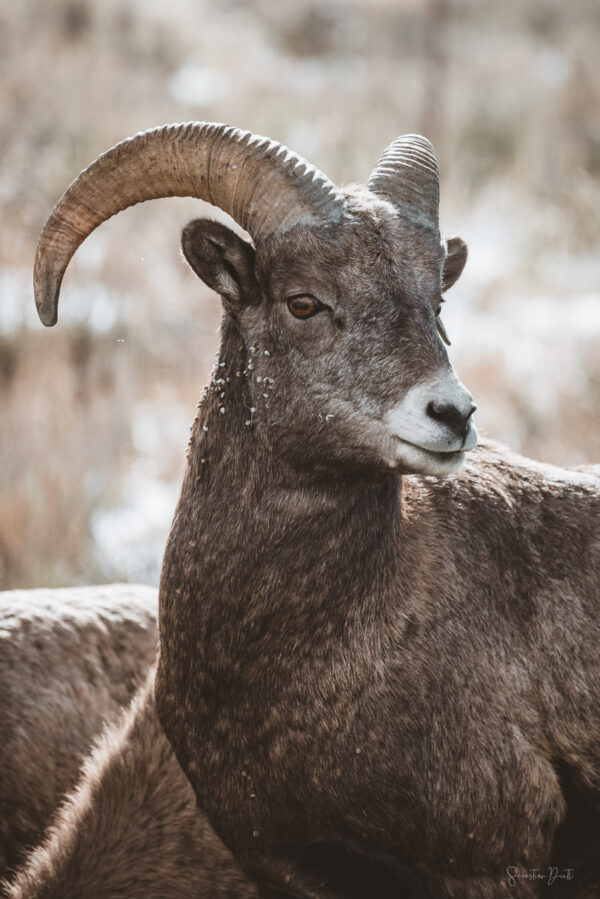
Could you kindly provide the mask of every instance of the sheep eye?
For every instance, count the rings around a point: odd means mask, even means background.
[[[320,305],[312,296],[305,295],[292,297],[287,300],[288,309],[294,317],[301,319],[305,319],[309,318],[319,311]]]

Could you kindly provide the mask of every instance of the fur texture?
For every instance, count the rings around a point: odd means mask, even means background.
[[[101,587],[48,590],[9,591],[0,594],[0,877],[17,864],[26,847],[36,844],[63,794],[75,784],[82,762],[105,721],[116,718],[145,678],[156,654],[156,591],[146,587],[114,585]]]
[[[400,452],[391,462],[386,416],[413,386],[452,373],[434,325],[443,285],[456,277],[456,253],[445,276],[446,247],[362,191],[350,191],[344,221],[325,229],[300,227],[257,248],[252,269],[236,237],[213,223],[193,223],[184,232],[184,251],[192,266],[212,287],[226,286],[221,348],[213,381],[192,431],[186,476],[164,559],[160,590],[160,652],[156,696],[162,725],[214,829],[260,884],[262,896],[490,899],[508,894],[507,868],[574,867],[574,880],[554,884],[555,895],[600,895],[597,849],[600,793],[599,481],[593,474],[542,466],[487,443],[471,452],[458,475],[445,481],[413,472],[438,473],[445,460],[422,454],[414,464]],[[289,296],[317,297],[320,311],[303,322],[290,315]],[[539,896],[540,881],[521,879],[519,896]]]
[[[195,794],[177,762],[159,724],[154,703],[154,669],[119,722],[106,729],[86,761],[77,787],[68,795],[41,846],[30,855],[11,886],[6,886],[6,899],[168,899],[252,899],[257,890],[245,879],[229,852],[213,832],[202,813],[196,809]]]

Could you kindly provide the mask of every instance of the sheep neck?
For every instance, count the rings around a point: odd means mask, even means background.
[[[400,478],[391,474],[376,481],[358,478],[336,481],[293,470],[267,450],[248,422],[250,404],[245,378],[236,374],[246,368],[245,352],[233,323],[224,324],[222,345],[212,384],[203,401],[192,431],[186,474],[163,564],[161,595],[164,652],[173,633],[190,641],[190,665],[210,667],[216,676],[229,681],[237,673],[246,679],[245,661],[263,653],[275,660],[284,647],[329,640],[333,629],[353,629],[377,618],[376,604],[383,600],[398,563],[399,498]],[[176,650],[180,660],[183,649],[180,644]]]

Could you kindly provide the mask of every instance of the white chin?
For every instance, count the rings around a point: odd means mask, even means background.
[[[451,474],[459,470],[465,459],[465,452],[461,451],[449,452],[434,452],[404,441],[399,438],[395,438],[395,451],[396,457],[392,465],[404,473],[413,473],[434,476],[443,476]]]

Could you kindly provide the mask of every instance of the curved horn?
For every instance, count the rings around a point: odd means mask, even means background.
[[[426,227],[439,233],[439,170],[432,144],[425,137],[415,134],[409,134],[397,138],[389,145],[380,158],[372,172],[367,185],[371,191],[390,201],[404,218]]]
[[[77,248],[89,234],[105,220],[130,206],[149,199],[171,196],[187,196],[199,198],[223,209],[258,242],[273,233],[284,231],[301,221],[331,221],[340,217],[343,202],[340,192],[328,178],[299,156],[277,142],[222,124],[196,122],[187,124],[163,126],[137,135],[114,146],[83,171],[67,189],[48,218],[39,240],[34,269],[34,292],[39,315],[45,325],[55,325],[61,281],[68,263]]]

